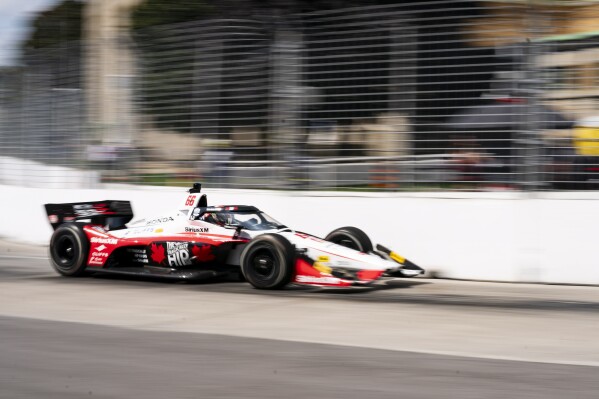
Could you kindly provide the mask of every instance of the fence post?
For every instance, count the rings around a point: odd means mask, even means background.
[[[545,183],[542,178],[541,151],[544,144],[542,136],[542,116],[539,112],[541,108],[539,99],[543,86],[538,66],[538,59],[542,52],[542,44],[535,39],[543,37],[544,27],[544,22],[542,11],[535,8],[533,4],[528,4],[528,11],[528,37],[526,41],[524,59],[525,75],[523,92],[528,106],[521,141],[524,149],[523,154],[522,180],[519,184],[524,191],[537,191],[542,188]]]
[[[303,145],[298,139],[301,135],[301,100],[303,88],[301,84],[302,59],[301,55],[303,40],[301,33],[294,29],[292,24],[284,19],[284,23],[278,23],[274,25],[273,40],[271,50],[271,62],[272,68],[270,93],[271,97],[270,118],[270,136],[269,141],[276,163],[282,166],[281,172],[276,174],[279,187],[288,187],[293,185],[293,169],[299,164],[297,146]]]

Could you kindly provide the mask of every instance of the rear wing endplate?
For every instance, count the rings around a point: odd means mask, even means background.
[[[111,228],[122,227],[133,218],[133,212],[130,201],[104,200],[105,201],[71,203],[49,204],[44,205],[50,223],[55,230],[62,223],[81,220],[89,220],[94,224],[106,224]]]

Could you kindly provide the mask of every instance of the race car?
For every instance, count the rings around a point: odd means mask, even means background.
[[[208,206],[207,195],[201,193],[201,184],[196,183],[187,192],[180,208],[168,214],[132,221],[133,213],[130,202],[113,200],[45,205],[49,221],[54,229],[49,246],[51,264],[58,273],[64,276],[80,276],[89,272],[124,274],[181,279],[204,279],[236,273],[257,289],[279,289],[291,284],[297,284],[326,287],[346,287],[370,284],[383,277],[412,277],[425,273],[422,268],[381,245],[374,247],[368,236],[357,227],[340,227],[323,238],[293,230],[253,206],[241,205]]]

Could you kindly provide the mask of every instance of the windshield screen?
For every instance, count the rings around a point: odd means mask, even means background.
[[[263,212],[232,212],[220,211],[218,212],[207,212],[200,215],[199,220],[223,226],[237,227],[241,226],[243,228],[249,230],[266,230],[279,229],[287,227]]]

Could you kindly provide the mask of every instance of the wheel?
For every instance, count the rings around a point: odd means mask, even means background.
[[[56,229],[51,238],[49,248],[51,263],[55,270],[60,274],[64,276],[80,276],[84,274],[89,252],[89,242],[81,226],[73,224],[65,224]]]
[[[325,240],[362,252],[369,252],[373,251],[373,244],[365,232],[355,227],[348,226],[339,228],[326,235]]]
[[[276,234],[265,234],[257,237],[249,243],[243,251],[240,260],[242,273],[246,280],[254,287],[260,289],[279,289],[290,283],[293,276],[294,266],[294,248],[290,242],[285,238]]]

